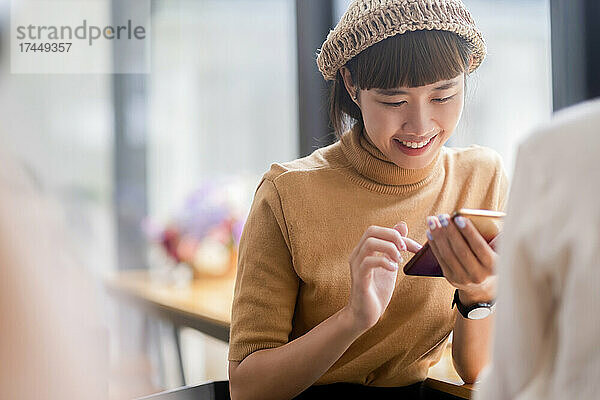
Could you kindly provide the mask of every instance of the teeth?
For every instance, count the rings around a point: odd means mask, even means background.
[[[431,139],[428,140],[424,142],[415,143],[417,142],[408,142],[400,141],[401,143],[407,147],[414,148],[421,148],[425,146],[429,143]]]

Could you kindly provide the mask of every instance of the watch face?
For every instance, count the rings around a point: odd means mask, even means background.
[[[491,308],[484,307],[480,307],[472,310],[468,313],[468,319],[475,319],[473,320],[483,319],[487,317],[493,312],[489,309]]]

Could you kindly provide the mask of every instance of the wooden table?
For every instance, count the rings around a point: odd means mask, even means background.
[[[215,278],[194,281],[188,286],[179,288],[159,282],[153,281],[149,272],[145,270],[119,272],[106,279],[106,287],[110,293],[141,308],[150,315],[168,320],[177,327],[190,327],[228,343],[229,337],[230,315],[231,310],[234,282],[233,278],[219,279]],[[464,384],[453,368],[450,347],[447,347],[440,362],[430,369],[426,384],[433,389],[454,395],[469,400],[473,390],[472,385]]]

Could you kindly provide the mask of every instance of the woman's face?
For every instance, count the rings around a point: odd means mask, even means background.
[[[437,153],[453,133],[462,113],[464,102],[464,73],[452,79],[418,87],[408,88],[360,90],[356,102],[361,110],[368,138],[380,151],[401,168],[414,169],[423,168],[432,162]],[[353,98],[356,94],[356,90],[352,84],[349,70],[343,66],[342,73],[347,89]]]

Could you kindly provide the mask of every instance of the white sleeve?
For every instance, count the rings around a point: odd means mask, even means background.
[[[515,399],[520,392],[531,383],[546,348],[547,344],[544,335],[552,302],[552,287],[546,276],[534,264],[535,253],[539,250],[531,248],[539,242],[536,232],[546,222],[542,213],[536,205],[540,180],[534,175],[540,173],[532,159],[532,155],[521,147],[519,152],[507,207],[507,217],[504,227],[503,241],[500,243],[498,267],[499,284],[493,346],[493,360],[491,365],[484,373],[474,396],[474,400]]]

